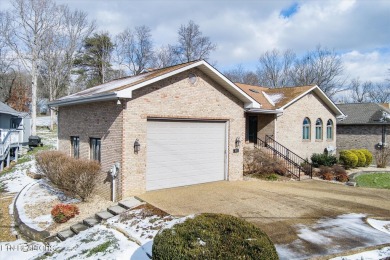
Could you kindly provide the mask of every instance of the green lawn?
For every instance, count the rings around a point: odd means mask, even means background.
[[[364,187],[379,188],[390,189],[390,172],[388,173],[381,173],[363,174],[356,177],[355,179],[358,185],[359,186]]]

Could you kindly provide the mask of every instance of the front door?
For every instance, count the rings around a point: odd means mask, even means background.
[[[258,123],[258,117],[256,116],[249,116],[248,121],[249,119],[248,128],[248,136],[249,142],[255,143],[256,142],[257,142]]]

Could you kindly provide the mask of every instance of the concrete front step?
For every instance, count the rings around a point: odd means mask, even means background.
[[[89,227],[92,227],[100,223],[101,222],[97,219],[93,217],[89,218],[85,219],[84,218],[83,223]]]
[[[133,208],[142,204],[142,202],[137,199],[133,197],[126,199],[118,202],[119,206],[123,207],[127,209]]]
[[[58,234],[56,234],[51,236],[50,236],[46,238],[45,237],[45,242],[48,243],[55,242],[59,242],[61,241],[58,236]]]
[[[73,237],[75,234],[72,230],[68,229],[66,230],[64,230],[57,233],[58,238],[63,241],[64,241],[68,238]]]
[[[117,206],[114,206],[107,208],[107,211],[114,215],[117,215],[122,213],[126,211],[126,208],[116,205]]]
[[[95,215],[98,219],[102,220],[106,220],[112,217],[114,217],[114,215],[107,211],[104,211],[100,212],[95,214]]]
[[[90,227],[82,223],[78,223],[76,224],[71,226],[70,228],[74,233],[79,234],[80,232],[85,230],[89,228]]]

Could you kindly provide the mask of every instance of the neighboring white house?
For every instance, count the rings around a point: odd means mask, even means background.
[[[4,167],[9,165],[11,160],[17,161],[19,153],[22,147],[23,146],[28,144],[28,139],[31,134],[31,118],[29,114],[23,112],[19,112],[13,109],[4,103],[0,102],[0,171],[2,171]]]

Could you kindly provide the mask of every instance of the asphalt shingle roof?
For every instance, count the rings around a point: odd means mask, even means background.
[[[372,124],[381,124],[386,123],[379,120],[383,117],[383,110],[389,114],[390,114],[390,110],[379,104],[373,103],[352,103],[350,104],[338,104],[339,109],[347,116],[346,118],[338,121],[338,125],[349,125]],[[387,124],[390,124],[388,121]]]
[[[0,102],[0,113],[7,114],[9,114],[17,116],[21,115],[21,113],[13,109],[4,103],[2,102]]]
[[[270,88],[258,86],[246,85],[248,84],[234,83],[239,87],[247,94],[261,104],[263,109],[276,109],[281,108],[301,95],[306,92],[313,88],[313,86],[286,87],[280,88]],[[272,103],[267,100],[271,99]]]

